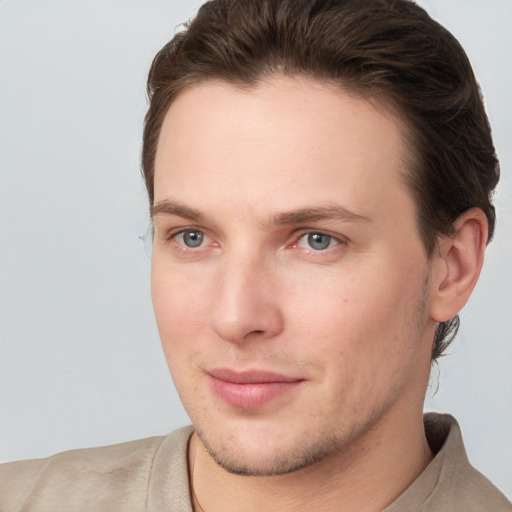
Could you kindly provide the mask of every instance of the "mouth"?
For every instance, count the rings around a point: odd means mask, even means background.
[[[218,368],[207,371],[211,389],[216,396],[229,405],[239,408],[248,409],[253,409],[261,407],[279,397],[291,392],[297,388],[304,379],[290,376],[273,372],[254,370],[238,372],[230,369],[221,368]]]

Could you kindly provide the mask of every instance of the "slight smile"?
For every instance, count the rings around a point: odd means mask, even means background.
[[[254,370],[239,372],[223,368],[219,368],[207,371],[212,391],[222,400],[228,404],[235,407],[247,409],[252,409],[260,407],[270,402],[276,398],[295,389],[305,379],[292,377],[277,373],[265,371]]]

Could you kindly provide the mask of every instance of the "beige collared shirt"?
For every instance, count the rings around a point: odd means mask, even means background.
[[[44,459],[8,463],[0,466],[0,512],[9,512],[193,512],[190,499],[187,463],[187,445],[193,427],[186,427],[175,431],[165,437],[156,437],[104,447],[69,451]],[[383,512],[511,512],[512,506],[505,496],[469,464],[457,423],[450,415],[425,414],[425,426],[430,446],[437,454],[431,463],[409,488]]]

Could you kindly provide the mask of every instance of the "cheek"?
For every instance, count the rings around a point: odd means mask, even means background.
[[[293,313],[297,334],[296,338],[303,340],[305,350],[311,351],[333,368],[333,374],[358,376],[362,381],[373,380],[374,376],[392,373],[417,353],[421,339],[419,324],[420,306],[423,300],[424,286],[417,272],[402,268],[394,272],[389,268],[367,266],[364,273],[357,273],[355,269],[343,274],[333,275],[322,282],[323,286],[299,288],[295,286]],[[307,301],[303,299],[306,289],[310,291]]]
[[[206,285],[204,281],[165,267],[157,262],[153,262],[151,277],[151,294],[157,325],[165,354],[169,361],[172,354],[176,355],[193,346],[195,341],[204,331],[207,323],[208,299],[211,295],[211,291]]]
[[[185,280],[180,278],[178,273],[163,271],[157,265],[152,268],[151,284],[152,300],[159,333],[168,368],[181,399],[190,409],[190,402],[189,397],[198,393],[194,389],[196,380],[193,375],[195,366],[191,363],[199,356],[200,339],[204,337],[205,328],[204,321],[206,317],[204,310],[205,306],[201,300],[202,292]]]
[[[380,328],[379,324],[393,311],[395,304],[393,298],[396,294],[384,280],[368,279],[363,275],[360,279],[353,269],[346,272],[332,273],[325,278],[317,275],[315,280],[306,280],[302,277],[296,280],[293,289],[289,309],[290,316],[294,317],[295,325],[299,325],[304,333],[314,335],[326,339],[337,339],[342,344],[355,337],[364,337],[363,334]]]

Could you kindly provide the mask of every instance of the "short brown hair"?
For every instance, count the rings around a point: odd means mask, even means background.
[[[405,122],[410,150],[409,169],[405,178],[416,200],[419,231],[428,257],[434,253],[439,235],[452,235],[454,219],[471,207],[482,208],[489,222],[489,241],[494,233],[495,211],[491,201],[493,191],[499,179],[499,166],[480,92],[467,56],[456,39],[421,8],[410,0],[212,0],[203,5],[194,19],[157,54],[152,64],[148,80],[149,109],[145,119],[142,165],[151,206],[154,199],[154,164],[158,140],[163,120],[173,99],[189,85],[211,79],[220,80],[243,87],[252,87],[274,74],[303,75],[334,84],[343,89],[364,97],[378,100],[394,109]],[[460,320],[456,317],[437,326],[432,355],[433,360],[440,356],[456,334]]]

